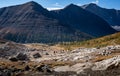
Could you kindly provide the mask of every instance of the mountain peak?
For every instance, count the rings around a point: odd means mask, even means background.
[[[37,5],[35,4],[39,5],[37,2],[33,1],[30,1],[24,4],[33,5]]]
[[[76,5],[72,3],[67,6],[76,6]]]
[[[87,5],[97,6],[97,4],[93,3],[91,3]]]
[[[67,6],[65,7],[78,7],[78,6],[72,3]]]
[[[44,11],[48,11],[38,3],[34,1],[29,1],[31,2],[24,3],[22,6],[22,8],[31,9],[29,11],[33,10],[32,11],[34,10],[35,11],[43,12]]]
[[[29,1],[31,2],[28,2],[22,5],[25,5],[29,7],[38,7],[36,6],[41,7],[43,7],[41,5],[34,1]]]
[[[98,5],[94,3],[89,3],[91,4],[87,4],[82,6],[83,8],[94,7],[94,8],[99,7]]]
[[[71,3],[70,5],[69,3],[69,5],[64,8],[66,9],[73,9],[80,8],[80,7],[76,5]]]

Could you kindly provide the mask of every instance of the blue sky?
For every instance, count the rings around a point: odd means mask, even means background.
[[[77,4],[78,5],[82,5],[90,3],[95,3],[102,7],[108,8],[112,8],[119,9],[120,11],[120,0],[33,0],[34,1],[38,2],[40,4],[46,8],[53,9],[57,9],[62,8],[71,3]],[[14,5],[21,4],[26,2],[31,1],[31,0],[0,0],[0,8],[3,7]]]

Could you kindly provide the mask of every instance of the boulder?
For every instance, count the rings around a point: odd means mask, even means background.
[[[49,55],[50,54],[46,52],[45,55]]]
[[[67,72],[71,71],[72,72],[76,72],[78,74],[82,72],[85,72],[83,71],[90,68],[94,65],[91,63],[78,63],[72,66],[67,65],[65,66],[59,66],[54,68],[55,71],[58,72]]]
[[[51,73],[52,71],[48,65],[43,65],[45,64],[38,66],[36,69],[37,71],[47,73]]]
[[[27,64],[25,67],[25,71],[29,71],[30,69],[30,68]]]
[[[16,57],[18,60],[29,60],[28,56],[26,54],[22,53],[18,53]]]
[[[38,58],[43,57],[38,53],[37,53],[33,54],[34,59],[35,58]]]
[[[15,57],[10,57],[9,60],[15,62],[19,60]]]

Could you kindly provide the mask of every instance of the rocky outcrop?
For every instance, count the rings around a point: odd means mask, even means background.
[[[10,57],[9,60],[15,62],[19,60],[15,57]]]
[[[6,40],[0,39],[0,58],[6,58],[13,57],[19,53],[21,52],[24,53],[31,51],[30,49],[25,46],[24,45],[13,42]],[[3,42],[4,40],[4,44]]]
[[[120,67],[120,56],[116,56],[118,57],[115,57],[105,60],[98,62],[96,62],[94,68],[93,66],[92,70],[105,70],[114,69],[118,67]]]
[[[26,61],[29,60],[28,56],[24,53],[18,53],[16,56],[16,57],[18,60],[22,60]]]
[[[116,69],[116,72],[118,72],[118,71],[120,68],[120,56],[117,57],[115,57],[108,59],[98,62],[94,63],[79,63],[71,66],[65,65],[67,66],[59,66],[54,69],[56,72],[70,72],[68,71],[76,72],[78,74],[85,76],[91,74],[89,75],[95,76],[96,76],[96,74],[95,72],[100,73],[100,75],[97,76],[101,76],[102,74],[105,75],[107,74],[105,72],[109,71],[109,72]],[[95,75],[93,75],[94,73],[95,73]],[[117,75],[119,73],[115,74]],[[113,74],[115,73],[110,73]],[[102,72],[103,70],[103,74]],[[101,73],[100,72],[101,70]]]
[[[23,53],[18,53],[17,55],[13,57],[9,57],[9,60],[14,62],[17,61],[28,61],[29,59],[27,55]]]
[[[37,66],[36,69],[37,71],[47,73],[52,73],[53,70],[47,65],[39,65],[41,66]]]
[[[43,57],[38,53],[37,53],[33,54],[34,59],[35,58],[38,58]]]

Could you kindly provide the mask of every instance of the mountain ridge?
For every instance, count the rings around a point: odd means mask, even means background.
[[[89,34],[90,30],[88,32],[82,31],[84,30],[88,30],[90,28],[86,29],[85,28],[83,30],[79,29],[71,27],[76,25],[74,24],[78,22],[74,20],[77,20],[81,22],[81,23],[84,22],[83,25],[86,24],[88,25],[86,27],[92,24],[89,24],[91,20],[93,22],[92,25],[94,25],[91,29],[97,26],[98,24],[100,28],[101,27],[100,25],[104,25],[107,26],[106,29],[109,28],[108,30],[109,30],[108,32],[102,29],[104,29],[103,27],[98,31],[95,32],[97,36],[97,33],[99,33],[98,36],[101,36],[114,33],[116,31],[109,27],[109,25],[103,20],[97,16],[93,14],[91,14],[85,10],[75,5],[73,5],[66,7],[66,8],[70,7],[71,12],[68,11],[68,12],[66,13],[71,14],[70,19],[68,15],[66,17],[65,15],[67,14],[61,15],[63,16],[60,15],[65,22],[61,21],[61,20],[58,16],[58,18],[55,17],[59,15],[50,11],[49,11],[37,3],[35,2],[27,2],[27,3],[15,6],[12,6],[0,9],[0,37],[3,38],[17,42],[28,43],[36,42],[41,43],[51,43],[69,41],[80,41],[93,38],[94,37],[96,37],[92,34]],[[95,17],[93,21],[92,19],[86,19],[89,18],[84,15],[89,14],[88,16],[91,18]],[[76,8],[75,13],[71,8],[72,7]],[[80,12],[82,11],[84,13],[77,13],[77,11]],[[98,20],[95,23],[94,20]],[[80,18],[81,16],[85,19]],[[74,16],[75,14],[76,18],[72,16]],[[103,32],[102,34],[98,32]],[[64,14],[66,11],[63,11]],[[80,27],[78,24],[77,27]],[[73,24],[71,23],[72,21],[73,23]],[[72,12],[74,13],[71,13]],[[85,13],[87,14],[84,14]],[[74,21],[76,22],[73,22]],[[88,22],[85,22],[86,21]],[[70,25],[71,24],[73,25]]]
[[[40,9],[38,4],[37,7],[34,6],[35,3],[33,2],[29,2],[18,6],[14,6],[9,8],[10,7],[5,8],[4,13],[1,13],[0,18],[0,25],[2,28],[0,30],[0,34],[1,38],[3,38],[17,42],[27,43],[31,42],[30,43],[34,42],[47,43],[57,42],[68,41],[84,40],[87,39],[92,38],[92,36],[86,34],[79,31],[75,30],[70,27],[67,27],[67,26],[60,23],[59,20],[49,17],[51,16],[51,12],[50,14],[49,11],[40,6]],[[30,6],[32,7],[32,9],[29,7]],[[35,7],[34,10],[33,7],[34,7]]]
[[[109,9],[101,7],[95,4],[91,3],[92,4],[88,4],[81,6],[79,6],[86,10],[95,14],[102,18],[106,21],[112,26],[120,26],[120,10],[114,9]]]
[[[96,15],[88,11],[87,11],[80,7],[76,5],[72,4],[71,4],[69,5],[64,8],[60,10],[52,11],[55,15],[56,13],[55,18],[58,19],[65,24],[70,25],[70,27],[81,30],[82,31],[89,34],[94,36],[98,36],[98,37],[100,36],[104,36],[105,35],[105,31],[107,35],[107,31],[105,30],[108,30],[112,32],[114,30],[110,28],[112,27],[107,27],[109,26],[108,23],[103,20],[103,19]]]

